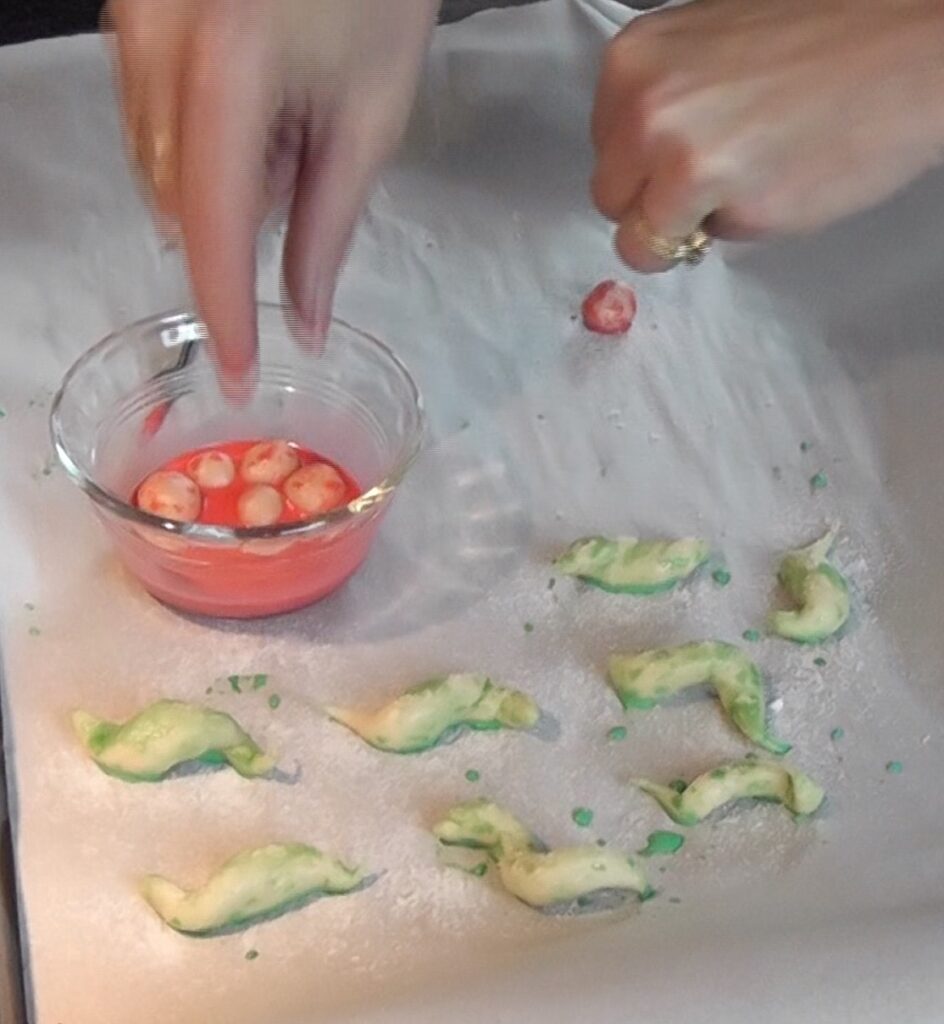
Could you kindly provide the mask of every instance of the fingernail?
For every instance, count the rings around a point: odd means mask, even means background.
[[[300,348],[307,353],[314,355],[321,355],[324,347],[326,332],[319,329],[318,325],[305,319],[290,301],[285,307],[285,318],[286,324],[293,338]]]
[[[246,362],[238,358],[234,359],[228,354],[221,354],[216,345],[211,345],[211,352],[221,393],[228,404],[238,408],[245,407],[252,398],[259,380],[259,367],[255,356]]]
[[[330,329],[332,317],[332,311],[336,282],[332,279],[322,280],[316,291],[311,316],[305,319],[314,335],[319,339],[319,344],[323,348]]]
[[[316,319],[311,328],[313,336],[316,340],[319,351],[323,351],[326,344],[331,322],[330,316],[326,314]]]
[[[296,300],[283,274],[281,285],[282,298],[286,324],[295,341],[305,352],[318,356],[323,353],[331,318],[320,311],[324,308],[319,302],[319,291],[298,296]]]
[[[221,392],[229,405],[239,408],[243,408],[249,404],[255,392],[259,378],[258,364],[254,363],[240,374],[222,367],[218,367],[218,380]]]

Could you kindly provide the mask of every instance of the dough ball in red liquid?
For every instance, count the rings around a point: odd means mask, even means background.
[[[294,448],[285,440],[264,441],[249,449],[244,456],[240,468],[240,474],[244,480],[250,483],[278,486],[282,483],[299,467],[300,459]]]
[[[295,508],[309,516],[318,515],[336,508],[344,503],[347,487],[345,481],[335,468],[329,464],[316,462],[297,469],[285,482],[284,489],[287,498]]]
[[[187,472],[200,488],[207,490],[221,489],[229,486],[235,480],[236,468],[233,459],[223,451],[206,451],[195,456],[187,462]]]
[[[153,515],[179,522],[193,522],[199,517],[202,506],[202,496],[196,483],[183,473],[163,470],[151,474],[139,487],[136,497],[136,502],[139,508]]]
[[[281,494],[273,487],[269,485],[259,485],[250,488],[241,494],[238,501],[237,511],[240,524],[247,527],[257,527],[274,525],[280,519],[283,508],[283,502]]]

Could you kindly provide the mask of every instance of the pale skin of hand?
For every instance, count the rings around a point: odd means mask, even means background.
[[[608,46],[592,124],[598,164],[592,188],[600,211],[618,223],[617,248],[628,264],[647,272],[670,266],[649,252],[636,227],[640,216],[664,238],[682,238],[706,218],[712,234],[736,239],[808,231],[880,201],[940,161],[944,146],[944,1],[932,0],[695,0],[687,6],[640,16]],[[302,340],[316,346],[327,328],[337,275],[375,173],[402,133],[439,0],[213,0],[110,0],[110,17],[116,27],[128,135],[149,175],[159,213],[180,226],[199,309],[215,338],[223,382],[242,382],[255,359],[255,243],[260,225],[270,209],[291,202],[283,272]]]
[[[379,168],[399,140],[409,115],[426,46],[440,3],[434,0],[110,0],[105,21],[115,28],[121,91],[128,139],[163,223],[176,225],[185,251],[197,307],[208,327],[223,386],[236,396],[250,378],[257,356],[255,289],[257,235],[271,210],[289,205],[283,272],[297,338],[312,348],[320,346],[328,328],[336,282],[357,220]]]
[[[879,203],[944,159],[944,2],[931,0],[696,0],[688,5],[640,16],[612,41],[605,56],[593,118],[593,138],[597,159],[592,191],[600,212],[617,223],[616,246],[623,259],[639,271],[661,271],[671,265],[650,253],[638,223],[666,239],[681,239],[704,221],[711,235],[737,239],[805,233]]]

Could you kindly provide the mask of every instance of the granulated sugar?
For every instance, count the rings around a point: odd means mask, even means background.
[[[475,987],[547,944],[604,935],[574,989],[586,994],[605,953],[620,976],[660,948],[708,958],[717,947],[715,913],[728,912],[727,928],[761,945],[786,917],[807,912],[849,920],[850,907],[917,907],[938,889],[941,727],[929,718],[912,651],[896,652],[888,615],[922,610],[899,595],[909,531],[885,484],[887,427],[863,395],[866,385],[833,346],[835,320],[799,317],[750,273],[714,256],[695,272],[634,279],[643,313],[622,342],[594,340],[570,317],[589,286],[618,272],[607,226],[588,212],[586,133],[600,20],[570,19],[563,4],[538,4],[521,13],[481,17],[438,38],[406,157],[386,174],[341,281],[339,313],[390,341],[423,385],[431,422],[430,445],[405,482],[368,563],[343,591],[305,611],[265,622],[223,624],[181,618],[150,599],[115,563],[81,495],[60,475],[33,479],[46,413],[14,398],[53,385],[83,344],[119,314],[90,300],[103,281],[77,277],[58,235],[45,240],[21,289],[32,301],[5,338],[0,452],[3,580],[4,713],[16,802],[16,852],[36,1021],[236,1024],[352,1019],[467,970]],[[710,693],[693,692],[651,710],[624,713],[604,677],[608,655],[703,638],[742,644],[765,674],[772,731],[795,745],[786,759],[825,786],[828,803],[812,821],[796,822],[778,805],[740,804],[689,830],[677,855],[645,860],[660,898],[599,917],[545,918],[504,893],[493,870],[480,879],[442,866],[430,828],[455,803],[481,794],[504,804],[551,847],[599,840],[632,853],[669,820],[630,779],[684,780],[751,750]],[[372,872],[373,884],[238,934],[199,943],[166,929],[135,891],[138,878],[153,871],[194,887],[240,848],[284,840],[310,842]],[[285,776],[248,782],[226,768],[135,787],[105,776],[84,756],[68,725],[73,707],[121,721],[162,696],[196,701],[230,712],[278,760]],[[474,670],[531,693],[546,713],[537,734],[471,733],[426,754],[404,757],[374,751],[322,713],[326,703],[376,708],[429,675]],[[595,534],[706,538],[711,561],[677,592],[646,599],[609,595],[554,573],[552,558],[576,537]],[[840,637],[811,649],[764,635],[782,554],[819,536],[840,523],[834,561],[852,584],[854,615]],[[66,123],[48,135],[54,167],[68,166],[104,211],[115,208],[113,182],[102,179],[98,153],[117,149],[110,129],[77,167]],[[138,239],[146,228],[128,184],[115,237]],[[218,680],[230,674],[268,674],[266,688],[238,693]],[[134,261],[108,285],[141,288],[148,274]],[[91,109],[106,109],[112,89],[103,64]],[[262,293],[279,295],[275,258],[262,267]],[[641,973],[627,986],[669,990],[661,975]],[[692,977],[726,976],[705,958]],[[812,494],[808,479],[821,470],[830,485]],[[594,812],[589,828],[574,823],[575,807]],[[59,75],[40,74],[35,89],[55,89]],[[723,588],[710,575],[722,566],[732,578]],[[787,971],[790,1008],[801,984]],[[757,917],[758,893],[775,909]]]

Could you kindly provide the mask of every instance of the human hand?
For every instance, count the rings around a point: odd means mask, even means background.
[[[439,0],[227,0],[110,0],[106,18],[115,26],[126,130],[136,160],[142,169],[161,220],[179,225],[198,309],[208,328],[223,383],[238,391],[255,362],[257,346],[255,278],[257,233],[270,210],[291,202],[283,265],[286,290],[297,315],[296,334],[313,348],[321,343],[329,325],[336,280],[357,220],[380,165],[398,141],[407,121],[424,52]]]
[[[597,157],[592,193],[601,212],[617,223],[616,245],[624,260],[640,271],[659,271],[673,265],[653,253],[651,235],[678,243],[702,224],[714,236],[739,239],[810,231],[879,202],[941,161],[944,156],[944,5],[935,0],[696,0],[684,6],[640,16],[613,40],[606,54],[593,117],[593,136]]]

